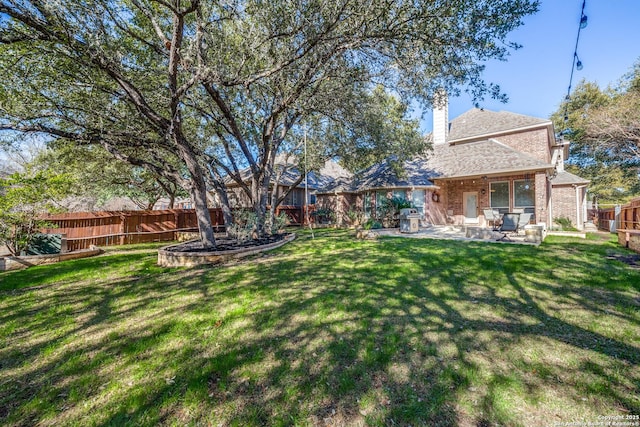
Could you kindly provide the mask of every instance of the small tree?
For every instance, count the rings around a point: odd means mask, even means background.
[[[6,178],[0,178],[0,245],[5,245],[13,256],[17,256],[29,246],[35,234],[49,225],[42,217],[44,213],[56,211],[55,200],[63,197],[67,194],[71,182],[67,176],[62,174],[53,174],[49,172],[39,172],[33,175],[15,173]]]

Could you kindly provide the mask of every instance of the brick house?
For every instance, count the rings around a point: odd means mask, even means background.
[[[346,213],[350,210],[360,210],[368,217],[375,217],[377,207],[388,197],[402,197],[412,202],[422,216],[423,224],[487,225],[482,209],[489,208],[505,213],[518,210],[532,214],[532,222],[553,225],[555,218],[568,218],[575,227],[582,230],[587,219],[586,202],[586,191],[589,181],[565,171],[564,164],[569,152],[569,142],[556,139],[552,121],[503,111],[497,112],[474,108],[449,121],[447,104],[434,111],[434,132],[428,136],[433,143],[433,150],[425,156],[396,165],[389,161],[374,165],[350,178],[342,177],[317,190],[317,205],[336,211],[339,222],[346,222]]]

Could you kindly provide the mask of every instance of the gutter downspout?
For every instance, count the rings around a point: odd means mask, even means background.
[[[553,184],[548,174],[547,177],[547,204],[548,216],[547,229],[550,231],[553,225]]]
[[[576,218],[579,223],[577,225],[579,230],[584,230],[584,225],[586,216],[586,212],[581,212],[585,210],[580,208],[580,189],[588,187],[586,185],[574,185],[576,193]],[[583,203],[583,208],[586,208],[586,203]],[[586,192],[585,195],[586,197]]]

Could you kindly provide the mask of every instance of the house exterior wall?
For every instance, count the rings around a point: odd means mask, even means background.
[[[516,132],[492,138],[520,152],[525,153],[537,159],[547,162],[551,162],[551,154],[548,138],[548,133],[546,128]]]
[[[341,193],[337,194],[318,194],[316,198],[316,203],[315,205],[316,209],[328,209],[336,214],[336,223],[339,225],[351,225],[348,217],[347,212],[351,210],[362,210],[362,206],[359,206],[362,202],[358,195],[350,193]]]
[[[559,218],[568,218],[573,226],[580,230],[584,229],[585,213],[585,199],[586,189],[582,186],[577,188],[572,185],[564,185],[562,186],[554,186],[552,189],[552,220]]]
[[[548,221],[549,207],[550,203],[549,200],[550,186],[549,181],[545,172],[537,172],[535,175],[535,222],[539,224],[544,223],[549,227]]]
[[[435,181],[435,184],[441,188],[438,190],[426,190],[425,203],[425,217],[424,219],[426,223],[436,225],[442,225],[447,224],[447,189],[448,183],[445,181]],[[438,202],[434,201],[433,197],[434,193],[438,195]]]
[[[572,186],[568,185],[566,186],[554,186],[552,189],[552,220],[559,218],[568,218],[575,227],[577,224],[576,195],[576,189]]]
[[[233,187],[229,186],[227,188],[228,197],[231,208],[236,208],[251,207],[251,203],[249,198],[245,192],[240,188],[236,186]]]
[[[489,200],[488,181],[479,177],[475,178],[456,179],[447,181],[446,192],[447,197],[445,202],[447,223],[452,223],[455,225],[465,225],[464,204],[464,193],[477,193],[478,199],[476,217],[481,223],[482,219],[480,217],[483,208],[489,206]],[[485,195],[482,194],[482,189],[485,189]]]
[[[510,190],[510,210],[515,209],[514,190],[514,181],[529,179],[534,187],[534,204],[535,222],[546,222],[548,209],[548,181],[544,172],[538,172],[534,174],[524,174],[484,178],[480,177],[449,180],[439,184],[442,190],[447,196],[444,202],[444,221],[441,215],[434,224],[442,224],[451,223],[455,225],[465,225],[464,204],[464,193],[477,193],[478,200],[476,217],[480,226],[488,225],[483,213],[483,209],[490,208],[491,204],[490,194],[492,182],[508,182]],[[575,195],[574,197],[574,211],[575,209]]]

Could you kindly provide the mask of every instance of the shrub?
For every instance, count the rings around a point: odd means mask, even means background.
[[[68,194],[71,183],[70,178],[66,175],[53,173],[46,171],[33,174],[22,174],[16,173],[8,177],[0,179],[0,245],[5,245],[12,255],[16,256],[27,249],[32,240],[41,228],[52,228],[52,224],[41,218],[44,213],[52,213],[56,211],[55,200],[60,199]]]
[[[314,211],[312,215],[316,216],[318,222],[322,223],[326,223],[335,222],[336,218],[336,215],[334,211],[328,208],[321,208]]]
[[[364,223],[363,228],[366,230],[374,229],[378,229],[382,228],[382,224],[378,221],[374,219],[369,219]]]
[[[558,218],[554,218],[554,223],[558,224],[559,225],[561,230],[566,231],[578,231],[573,225],[570,219],[565,217],[560,217]]]
[[[346,215],[351,225],[357,225],[363,223],[365,217],[364,216],[364,212],[360,210],[356,209],[351,209],[346,212]]]
[[[396,197],[385,199],[378,213],[380,219],[386,226],[391,227],[398,227],[399,215],[400,209],[408,208],[412,207],[412,203],[404,198]]]
[[[272,235],[277,233],[290,223],[289,217],[283,211],[280,214],[273,217],[273,223],[270,215],[267,215],[267,220],[264,228],[266,232]]]
[[[234,220],[232,225],[228,227],[227,233],[231,237],[236,239],[241,242],[253,239],[256,235],[258,228],[258,218],[254,211],[248,210],[236,210],[234,213]]]

